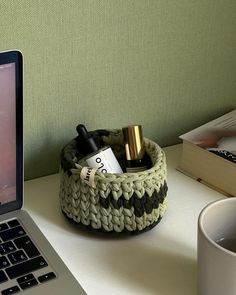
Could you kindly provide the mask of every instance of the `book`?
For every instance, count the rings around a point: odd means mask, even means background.
[[[177,169],[182,172],[188,175],[218,191],[228,196],[236,196],[236,109],[232,111],[180,136],[183,141],[182,150],[182,154],[179,165]]]

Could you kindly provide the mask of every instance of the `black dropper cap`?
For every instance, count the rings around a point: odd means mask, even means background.
[[[79,150],[82,154],[87,155],[94,152],[98,151],[100,148],[100,147],[91,134],[89,134],[86,128],[83,124],[79,124],[76,129],[79,135],[77,141]]]

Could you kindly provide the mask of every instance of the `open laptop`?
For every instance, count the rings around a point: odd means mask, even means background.
[[[68,294],[73,295],[86,294],[82,288],[70,272],[34,222],[26,211],[21,210],[23,198],[23,102],[22,104],[23,93],[22,54],[18,51],[10,51],[6,52],[0,52],[0,294],[5,295],[19,293],[37,295],[48,294],[63,295]]]

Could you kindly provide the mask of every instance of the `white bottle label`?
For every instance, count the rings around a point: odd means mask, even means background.
[[[90,158],[86,159],[87,165],[96,169],[101,172],[106,173],[123,173],[123,172],[118,162],[111,149],[112,148],[108,148],[106,149],[101,151],[95,155],[91,156]]]

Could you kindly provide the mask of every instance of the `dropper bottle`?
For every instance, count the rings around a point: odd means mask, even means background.
[[[123,173],[123,172],[112,150],[109,146],[102,147],[97,143],[92,135],[88,132],[86,128],[83,124],[79,124],[76,128],[79,136],[77,141],[78,143],[78,148],[81,153],[86,156],[79,161],[80,165],[89,167],[94,168],[104,173]]]

